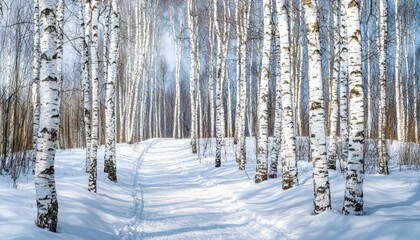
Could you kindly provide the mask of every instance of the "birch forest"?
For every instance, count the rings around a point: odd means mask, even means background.
[[[18,189],[24,179],[33,178],[34,191],[32,200],[37,213],[35,225],[53,232],[60,232],[60,196],[55,174],[62,169],[56,161],[62,150],[83,149],[83,158],[76,161],[85,180],[83,186],[89,196],[101,196],[100,181],[109,181],[112,187],[121,183],[119,146],[135,146],[139,143],[164,139],[186,140],[190,154],[200,161],[202,167],[210,164],[212,171],[225,171],[226,164],[235,163],[235,169],[257,187],[278,179],[278,192],[298,191],[310,181],[311,216],[332,210],[344,215],[366,215],[364,186],[369,180],[366,175],[379,175],[388,178],[398,171],[420,167],[420,1],[412,0],[147,0],[0,0],[0,7],[0,175],[10,183],[12,189]],[[342,181],[339,204],[332,199],[334,180],[336,172]],[[300,162],[310,163],[308,178],[302,176]],[[137,180],[146,179],[147,175],[135,174]],[[143,239],[134,235],[128,238],[121,239]],[[136,161],[141,165],[142,153]]]

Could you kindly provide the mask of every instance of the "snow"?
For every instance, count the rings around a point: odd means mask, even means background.
[[[248,139],[248,156],[252,159],[247,164],[245,172],[237,170],[238,166],[231,154],[235,148],[229,138],[220,168],[214,168],[214,142],[202,139],[198,156],[191,154],[189,140],[154,139],[132,145],[117,144],[117,163],[118,183],[109,182],[103,172],[103,147],[99,149],[98,161],[98,194],[87,192],[88,174],[84,172],[84,149],[58,150],[56,164],[56,177],[59,205],[59,216],[58,233],[52,233],[35,227],[36,208],[33,175],[21,176],[18,182],[18,189],[13,189],[9,176],[0,176],[0,239],[204,239],[416,239],[420,234],[418,226],[420,219],[420,174],[416,171],[406,169],[400,172],[394,160],[390,167],[391,175],[367,174],[364,184],[365,216],[345,216],[341,214],[345,183],[341,172],[330,171],[332,209],[319,215],[313,215],[313,195],[312,164],[299,160],[299,186],[285,191],[281,190],[281,179],[272,179],[258,184],[254,184],[255,164],[255,142]],[[391,156],[397,158],[395,144],[390,144]]]

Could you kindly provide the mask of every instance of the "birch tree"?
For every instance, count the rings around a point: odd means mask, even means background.
[[[239,100],[237,112],[237,136],[238,142],[237,147],[236,158],[239,165],[239,170],[245,170],[246,158],[246,149],[245,126],[246,103],[247,93],[247,71],[248,55],[247,51],[248,35],[249,17],[251,5],[251,1],[247,0],[240,0],[236,3],[239,5],[240,9],[237,14],[239,14],[237,22],[239,26],[237,29],[239,30],[238,36],[239,52],[240,54],[236,56],[240,59],[239,64],[239,68],[237,68],[238,73],[237,74],[239,78],[238,83]]]
[[[309,102],[310,106],[309,115],[310,145],[311,156],[313,165],[314,199],[314,213],[317,214],[331,208],[331,202],[329,180],[327,165],[325,118],[325,114],[323,92],[323,86],[321,64],[318,15],[317,11],[318,5],[316,0],[308,0],[303,3],[308,44],[309,64],[308,79],[309,77]]]
[[[225,66],[223,62],[226,61],[225,50],[225,40],[224,35],[225,35],[221,26],[223,22],[223,14],[219,14],[219,9],[217,5],[218,0],[213,0],[214,18],[213,16],[214,26],[213,24],[216,37],[217,53],[217,72],[216,99],[216,146],[215,167],[221,167],[221,156],[222,148],[224,145],[224,137],[225,133],[224,128],[224,124],[225,118],[224,118],[223,95],[223,85],[225,77],[226,72],[224,66]]]
[[[359,215],[363,215],[363,193],[364,163],[364,135],[365,129],[364,125],[365,121],[364,112],[360,110],[364,108],[364,98],[362,72],[362,50],[360,29],[359,0],[348,0],[347,23],[348,42],[349,76],[349,132],[349,155],[347,163],[347,170],[345,175],[346,181],[346,185],[343,208],[342,211],[345,215],[350,214]]]
[[[214,90],[215,82],[217,82],[217,80],[214,73],[215,64],[214,63],[214,52],[216,44],[215,43],[215,31],[214,22],[215,22],[213,18],[215,9],[213,7],[213,1],[215,0],[210,0],[209,7],[209,42],[209,81],[208,85],[209,93],[209,100],[210,128],[210,132],[209,136],[214,138],[215,130],[215,107]]]
[[[285,0],[277,0],[278,24],[278,30],[280,33],[280,52],[281,54],[280,59],[281,85],[276,87],[281,87],[282,116],[281,120],[282,132],[282,152],[281,156],[282,168],[282,188],[285,190],[296,186],[299,184],[297,166],[295,132],[294,124],[293,103],[291,78],[290,40],[290,33],[289,29],[287,8]]]
[[[55,56],[57,51],[56,7],[56,1],[39,0],[39,4],[41,24],[41,34],[40,47],[41,53],[40,84],[40,111],[39,134],[37,146],[37,150],[35,174],[35,185],[37,208],[37,218],[36,225],[41,228],[47,228],[49,231],[56,232],[58,217],[58,206],[54,170],[54,164],[59,126],[58,95],[59,90],[57,72],[56,66],[57,60]]]
[[[280,55],[283,53],[281,47],[281,33],[284,37],[284,31],[289,31],[289,26],[286,21],[287,26],[283,23],[280,23],[283,19],[281,19],[280,12],[282,10],[279,6],[284,3],[276,0],[276,10],[274,11],[275,17],[274,17],[276,29],[274,31],[276,46],[275,44],[276,72],[275,77],[276,81],[275,86],[275,104],[273,136],[273,139],[271,147],[271,155],[269,173],[269,178],[277,178],[278,166],[278,160],[280,153],[281,145],[282,109],[282,72],[282,64],[285,64],[281,60],[282,56]],[[290,61],[290,57],[288,55],[285,59]],[[289,53],[290,55],[290,49],[288,49]],[[290,72],[288,72],[289,76],[290,78]],[[287,7],[282,5],[281,7]],[[280,24],[282,24],[281,28]],[[287,29],[283,28],[286,27]]]
[[[92,18],[92,14],[90,6],[92,0],[79,0],[79,7],[84,9],[84,21],[80,23],[84,29],[84,42],[82,58],[83,58],[83,65],[82,69],[83,81],[84,105],[84,119],[85,129],[86,151],[86,164],[85,166],[86,172],[89,172],[90,166],[91,142],[92,127],[91,124],[91,82],[90,84],[91,78],[90,53],[91,26]],[[82,1],[85,1],[84,5]]]
[[[92,120],[91,147],[89,167],[89,185],[88,190],[96,193],[97,189],[96,183],[97,177],[97,157],[98,145],[99,123],[99,75],[98,56],[97,52],[98,46],[98,21],[99,17],[98,0],[92,0],[90,5],[92,16],[92,35],[90,43],[90,52],[91,64],[92,82],[91,80],[92,88]]]
[[[262,70],[260,82],[260,88],[258,102],[258,141],[256,169],[255,182],[258,183],[267,180],[268,170],[268,118],[269,82],[270,49],[271,45],[272,23],[272,6],[270,0],[263,0],[264,14],[264,30],[263,47]]]
[[[190,82],[190,86],[191,120],[191,139],[192,153],[197,153],[197,136],[196,122],[197,118],[196,109],[196,100],[195,102],[196,94],[196,74],[197,76],[196,67],[198,58],[197,57],[197,31],[196,21],[197,15],[196,0],[188,0],[188,24],[190,32]]]
[[[63,44],[64,34],[63,30],[64,26],[64,0],[58,0],[57,5],[57,14],[56,18],[57,22],[57,30],[58,34],[57,41],[57,73],[59,88],[59,106],[61,105],[60,94],[62,88],[63,76]]]
[[[397,122],[397,138],[400,142],[405,140],[405,133],[404,120],[405,116],[404,111],[404,105],[402,95],[402,86],[400,73],[401,69],[401,54],[402,50],[401,39],[401,33],[399,19],[399,0],[395,0],[395,16],[394,20],[395,24],[395,35],[396,39],[395,52],[394,75],[395,89],[395,97]]]
[[[412,42],[412,47],[414,55],[413,56],[413,74],[412,72],[413,79],[414,99],[413,98],[414,106],[413,105],[414,113],[414,117],[413,115],[414,120],[415,142],[419,142],[419,136],[418,115],[418,92],[419,94],[417,83],[417,76],[418,72],[416,71],[417,63],[416,45],[417,39],[416,29],[418,28],[416,24],[413,24],[413,30],[412,28],[413,33]],[[418,6],[420,5],[416,5],[414,6]],[[417,18],[414,19],[417,20]]]
[[[104,21],[103,38],[102,62],[103,66],[102,67],[102,71],[103,79],[107,80],[108,79],[107,74],[108,74],[109,58],[110,53],[109,52],[110,30],[109,26],[111,19],[110,21],[111,15],[111,1],[113,0],[103,0],[102,3],[102,13]]]
[[[336,169],[337,144],[337,138],[339,107],[338,83],[340,62],[339,55],[339,39],[340,41],[338,25],[339,27],[338,16],[339,4],[339,0],[333,0],[333,12],[334,26],[333,30],[334,38],[334,57],[332,77],[331,86],[331,95],[332,97],[330,105],[331,109],[330,116],[330,140],[328,152],[328,169]]]
[[[174,38],[176,45],[176,54],[175,77],[175,100],[173,124],[173,138],[181,138],[181,104],[180,77],[181,67],[183,52],[183,48],[182,44],[181,35],[183,23],[183,18],[181,17],[178,19],[176,17],[180,13],[174,5],[172,11],[173,29]],[[179,23],[176,22],[177,19]]]
[[[387,25],[388,21],[388,15],[387,4],[386,0],[377,0],[378,7],[379,19],[379,68],[380,90],[379,115],[378,133],[379,133],[378,149],[379,161],[379,174],[389,174],[388,166],[388,162],[386,150],[386,138],[385,134],[386,130],[386,90],[387,86],[386,71],[386,55],[387,49],[388,27]]]
[[[39,89],[39,79],[41,59],[40,58],[40,39],[39,16],[39,0],[34,0],[34,44],[32,72],[32,95],[33,117],[33,151],[34,153],[32,159],[33,163],[35,163],[36,157],[37,145],[39,125],[40,114]]]
[[[340,66],[339,99],[340,128],[340,133],[342,146],[341,157],[341,167],[342,171],[345,171],[348,157],[349,142],[348,133],[348,62],[347,25],[346,21],[347,15],[347,7],[346,0],[342,0],[341,3],[340,16],[341,14],[340,21]]]
[[[117,182],[116,167],[116,151],[115,128],[115,121],[116,123],[115,114],[115,102],[116,98],[115,93],[115,87],[117,75],[118,60],[119,52],[119,1],[115,0],[112,0],[111,5],[110,11],[111,17],[111,27],[109,51],[109,64],[107,77],[106,90],[106,130],[105,169],[108,174],[108,178],[112,181]]]

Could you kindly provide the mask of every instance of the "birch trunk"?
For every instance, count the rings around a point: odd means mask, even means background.
[[[214,73],[214,46],[216,46],[215,41],[215,33],[214,20],[212,20],[213,16],[213,12],[217,10],[213,8],[213,4],[211,1],[210,12],[210,18],[209,16],[210,22],[209,33],[210,37],[209,41],[210,45],[209,62],[209,95],[210,120],[210,132],[209,137],[212,138],[215,136],[215,105],[214,92],[215,78],[216,80]]]
[[[258,146],[257,151],[257,157],[256,168],[255,183],[259,183],[263,181],[267,180],[268,170],[268,113],[269,87],[269,76],[270,54],[271,41],[272,27],[272,10],[271,12],[272,6],[269,0],[263,0],[264,12],[264,33],[263,46],[262,69],[260,84],[259,96],[258,105],[258,138],[257,142]]]
[[[86,147],[86,155],[85,168],[86,172],[89,172],[90,163],[91,141],[92,128],[91,123],[91,112],[92,108],[91,103],[91,76],[90,53],[90,47],[89,49],[91,38],[91,29],[92,15],[90,7],[91,0],[84,0],[84,24],[83,22],[84,30],[84,39],[83,70],[83,83],[84,105],[84,116]],[[79,1],[80,7],[82,7],[82,0]]]
[[[367,97],[366,95],[367,100],[366,104],[367,112],[366,137],[368,138],[372,138],[373,121],[372,100],[372,92],[371,90],[373,86],[372,84],[371,71],[371,30],[370,26],[371,26],[369,19],[370,19],[370,16],[368,16],[367,25],[367,30],[366,35],[367,47],[366,45],[367,50],[366,57],[367,57],[366,61],[367,65],[366,67],[367,89]],[[365,6],[365,10],[368,14],[372,14],[371,8],[372,10],[373,1],[366,1]]]
[[[280,54],[281,52],[280,61],[281,79],[282,115],[282,152],[281,156],[282,168],[282,188],[285,190],[296,186],[299,184],[297,166],[295,127],[294,120],[295,120],[293,111],[294,109],[293,104],[291,67],[290,48],[290,33],[288,23],[288,16],[286,2],[285,0],[277,0],[277,7],[279,20],[278,29],[280,33]]]
[[[189,80],[190,92],[191,114],[191,139],[192,153],[197,153],[196,122],[196,103],[195,99],[196,95],[196,75],[197,53],[197,47],[196,49],[197,41],[197,35],[196,37],[197,32],[195,31],[196,27],[195,20],[197,12],[196,11],[196,0],[188,0],[188,23],[190,31],[190,75]]]
[[[32,95],[33,117],[33,153],[31,161],[35,164],[36,159],[37,143],[39,127],[40,112],[40,106],[39,97],[40,99],[39,90],[39,79],[41,59],[40,58],[40,38],[39,15],[39,0],[35,0],[34,3],[34,50],[33,55],[32,78]]]
[[[242,5],[242,1],[236,1],[235,11],[236,23],[236,73],[236,94],[235,121],[234,144],[237,145],[238,143],[238,135],[239,135],[238,131],[240,128],[239,124],[241,119],[240,115],[241,103],[240,99],[241,89],[241,80],[240,76],[241,68],[241,59],[242,51],[241,53],[242,35],[242,10],[243,12]],[[239,157],[238,155],[239,151],[237,146],[236,155],[236,160],[239,164]]]
[[[117,77],[119,49],[119,1],[115,0],[112,0],[111,5],[111,29],[109,51],[109,64],[107,77],[106,90],[106,126],[105,165],[105,169],[108,174],[108,179],[115,182],[117,181],[116,166],[116,151],[115,128],[115,102],[116,98],[115,93],[115,88]]]
[[[389,174],[388,166],[388,162],[386,148],[386,110],[386,90],[387,86],[386,71],[386,56],[387,48],[388,26],[387,27],[388,19],[388,13],[387,4],[386,0],[379,0],[377,2],[379,10],[379,32],[380,36],[379,41],[379,68],[380,90],[379,115],[378,133],[379,133],[378,149],[379,159],[379,173],[385,175]]]
[[[176,74],[175,78],[176,83],[175,96],[175,103],[174,116],[173,123],[174,121],[173,133],[173,137],[176,138],[181,138],[181,125],[180,121],[181,117],[180,112],[181,112],[180,105],[180,74],[182,59],[183,50],[181,36],[178,37],[177,33],[181,32],[182,26],[182,20],[178,20],[180,21],[179,26],[177,29],[175,19],[176,14],[174,9],[173,21],[174,23],[173,27],[174,35],[174,36],[176,44],[176,64],[175,68]]]
[[[224,68],[226,73],[227,87],[227,115],[226,122],[227,126],[226,129],[227,133],[226,136],[228,137],[232,137],[232,106],[231,85],[232,80],[231,82],[229,71],[227,64],[227,55],[230,38],[230,25],[229,21],[231,13],[230,12],[230,8],[229,6],[230,2],[229,0],[225,0],[224,3],[224,34],[225,42],[224,46],[225,48],[224,52],[226,55],[224,63]]]
[[[64,26],[64,0],[58,0],[57,5],[57,14],[56,18],[57,22],[57,31],[58,35],[57,40],[57,74],[59,90],[58,105],[59,109],[58,110],[61,114],[61,96],[63,81],[63,44],[64,34],[63,30]],[[58,148],[60,148],[60,134],[58,137],[57,144]]]
[[[342,146],[341,161],[341,170],[345,172],[347,167],[348,151],[349,147],[348,128],[348,61],[347,26],[346,20],[347,16],[347,9],[346,0],[341,0],[340,36],[340,82],[339,97],[340,127],[340,133]]]
[[[406,109],[410,109],[409,83],[410,76],[409,63],[408,59],[409,57],[409,48],[408,50],[409,42],[409,31],[405,25],[404,30],[404,34],[405,42],[401,44],[404,44],[405,51],[405,69],[406,67],[405,76],[405,80],[406,78],[405,85],[405,107],[403,101],[402,106],[404,119],[404,123],[405,137],[404,141],[409,142],[410,140],[410,126],[409,113],[408,115]],[[404,101],[404,96],[402,93],[402,97]],[[403,85],[402,83],[401,89],[403,89]]]
[[[225,117],[224,119],[223,96],[223,86],[225,75],[225,71],[223,61],[225,61],[224,51],[224,46],[225,42],[223,38],[223,31],[219,28],[221,24],[220,23],[221,21],[220,16],[218,16],[219,9],[217,7],[217,0],[213,0],[214,12],[214,25],[215,33],[217,40],[216,42],[217,46],[217,75],[216,98],[216,146],[215,167],[221,167],[221,155],[222,149],[224,145],[224,135],[225,137],[224,125]]]
[[[39,136],[37,146],[37,150],[35,176],[35,186],[37,206],[37,218],[36,225],[41,228],[47,228],[49,231],[56,232],[58,219],[58,206],[56,189],[55,185],[54,164],[56,149],[56,145],[59,128],[58,93],[59,89],[57,75],[56,63],[57,61],[55,57],[57,50],[56,11],[56,1],[40,0],[39,5],[40,9],[41,29],[41,41],[40,45],[42,58],[41,57],[40,82],[40,113]]]
[[[412,29],[413,34],[412,43],[412,47],[414,55],[413,56],[413,79],[414,99],[413,98],[414,105],[413,107],[414,111],[414,121],[415,141],[413,142],[418,142],[419,140],[419,136],[418,117],[418,97],[419,91],[416,89],[418,88],[417,83],[417,75],[416,69],[417,57],[416,50],[417,34],[415,30],[416,29]]]
[[[316,0],[308,0],[303,3],[305,18],[308,43],[309,63],[309,70],[308,74],[309,80],[309,99],[310,109],[309,113],[310,143],[311,158],[314,166],[313,170],[314,194],[314,213],[317,214],[331,208],[331,202],[329,180],[327,165],[326,139],[325,120],[325,113],[323,93],[323,87],[321,62],[318,15],[317,11],[318,5]]]
[[[344,215],[350,214],[359,215],[363,215],[363,191],[364,165],[364,152],[365,130],[364,123],[365,125],[364,106],[364,98],[362,72],[362,52],[359,9],[359,0],[348,0],[347,22],[348,40],[348,47],[349,51],[348,55],[349,63],[349,127],[349,154],[346,175],[346,185],[343,208],[342,211]]]
[[[334,57],[332,77],[331,86],[331,95],[332,97],[330,105],[331,110],[330,113],[330,138],[328,156],[328,168],[335,170],[336,168],[337,148],[338,150],[337,142],[338,118],[339,112],[338,85],[339,69],[340,65],[339,52],[339,37],[338,20],[339,0],[333,0],[333,12],[334,26],[333,30],[334,34]]]
[[[395,0],[395,35],[396,39],[395,56],[394,75],[395,89],[395,98],[396,108],[397,122],[396,120],[397,126],[397,138],[400,142],[405,140],[405,130],[404,123],[403,104],[402,93],[401,88],[402,88],[400,72],[401,58],[401,31],[399,25],[399,0]]]
[[[104,33],[103,40],[103,48],[102,55],[103,53],[102,60],[103,65],[102,68],[102,73],[104,81],[107,81],[108,77],[107,76],[108,72],[109,58],[109,51],[110,31],[109,27],[111,14],[111,8],[110,10],[111,5],[110,1],[113,1],[111,0],[103,0],[102,6],[103,6],[102,13],[104,16],[104,26],[103,35]]]
[[[274,12],[276,16],[274,18],[275,23],[274,24],[276,28],[274,31],[275,35],[275,52],[276,70],[275,77],[276,81],[275,86],[275,113],[273,133],[273,139],[271,149],[270,163],[269,174],[269,178],[277,178],[278,166],[278,159],[280,154],[282,133],[281,129],[282,123],[282,80],[282,65],[285,62],[282,62],[281,35],[284,37],[284,32],[289,31],[289,27],[288,23],[281,23],[279,22],[283,20],[280,15],[281,7],[285,7],[283,1],[276,0],[276,6],[277,8]],[[285,60],[291,60],[288,55]],[[290,71],[289,73],[288,73],[290,78]],[[280,23],[282,26],[280,27]]]
[[[241,54],[240,57],[240,81],[239,83],[240,95],[239,99],[240,103],[240,109],[236,110],[239,112],[238,127],[238,135],[237,160],[239,163],[239,170],[245,170],[246,158],[246,139],[245,134],[246,110],[247,106],[246,102],[247,96],[247,71],[248,55],[247,51],[249,18],[250,11],[251,5],[251,1],[247,0],[242,2],[242,6],[240,28],[241,28],[240,49]]]
[[[91,69],[92,75],[92,120],[91,149],[89,170],[90,174],[89,179],[89,185],[88,190],[96,193],[97,189],[96,181],[97,179],[97,159],[99,127],[99,70],[97,50],[98,48],[98,19],[99,17],[98,0],[91,0],[91,4],[92,22],[92,36],[90,44]]]

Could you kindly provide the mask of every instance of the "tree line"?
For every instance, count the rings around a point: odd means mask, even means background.
[[[105,169],[111,181],[117,181],[115,149],[115,142],[135,142],[156,137],[191,138],[192,153],[198,152],[200,138],[216,138],[215,166],[219,168],[226,137],[233,137],[236,145],[236,160],[241,171],[246,169],[246,135],[257,138],[256,183],[276,177],[281,170],[283,190],[298,186],[296,136],[308,136],[310,141],[310,154],[314,167],[314,212],[319,213],[331,207],[327,169],[341,168],[347,179],[343,208],[343,214],[363,214],[364,143],[366,139],[376,139],[380,173],[389,174],[385,139],[419,143],[418,54],[419,2],[406,0],[385,1],[349,0],[334,1],[236,0],[148,0],[133,1],[97,0],[57,1],[35,0],[29,4],[24,0],[0,1],[2,34],[0,38],[2,82],[0,89],[2,117],[0,121],[2,129],[0,146],[1,160],[0,174],[10,174],[16,188],[19,175],[35,173],[38,209],[37,226],[56,231],[58,206],[54,180],[54,159],[56,148],[86,147],[85,171],[89,174],[88,191],[96,192],[98,144],[106,144]],[[168,56],[167,49],[174,49],[175,56]],[[272,144],[268,144],[269,137],[273,138]]]

